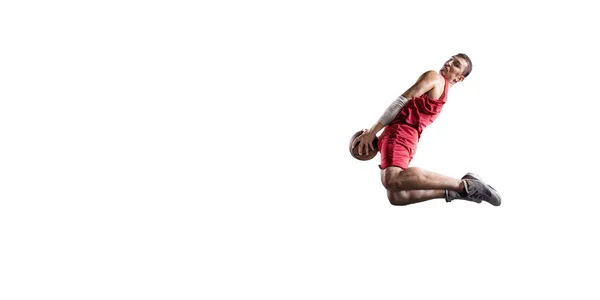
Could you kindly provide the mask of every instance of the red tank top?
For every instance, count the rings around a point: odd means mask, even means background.
[[[436,119],[440,113],[444,104],[446,103],[448,90],[448,80],[444,77],[445,83],[444,90],[441,96],[438,100],[431,99],[427,93],[424,94],[419,97],[415,97],[404,105],[395,118],[385,129],[379,138],[386,137],[393,138],[400,137],[408,142],[414,147],[421,135],[422,131]]]

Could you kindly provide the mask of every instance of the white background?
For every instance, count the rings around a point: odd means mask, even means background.
[[[597,136],[598,78],[597,13],[587,1],[542,2],[384,1],[122,1],[2,1],[0,11],[0,299],[464,299],[598,299],[598,232]],[[438,70],[448,57],[462,51],[473,59],[473,72],[465,81],[452,88],[441,116],[425,131],[412,165],[454,177],[475,171],[503,195],[503,206],[436,200],[404,207],[391,207],[379,179],[378,158],[366,163],[352,159],[347,150],[350,134],[372,125],[391,101],[408,88],[424,70]]]

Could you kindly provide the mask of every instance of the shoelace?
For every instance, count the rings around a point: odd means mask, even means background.
[[[491,200],[491,195],[486,194],[478,190],[475,186],[470,184],[466,184],[467,188],[467,196],[471,198],[477,198],[485,200]]]

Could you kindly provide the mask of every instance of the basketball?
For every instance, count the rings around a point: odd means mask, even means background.
[[[372,143],[374,150],[370,150],[368,154],[364,154],[360,155],[358,153],[358,145],[353,149],[352,149],[355,139],[363,133],[362,129],[361,131],[356,132],[351,138],[349,147],[350,153],[354,158],[358,160],[365,161],[370,160],[376,156],[378,152],[378,138],[376,135]]]

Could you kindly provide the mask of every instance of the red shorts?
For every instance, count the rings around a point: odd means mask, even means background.
[[[416,151],[416,148],[419,137],[418,132],[414,128],[406,126],[391,126],[386,128],[379,138],[378,143],[378,148],[380,153],[381,163],[379,166],[380,169],[384,169],[390,166],[395,166],[403,169],[407,169]]]

